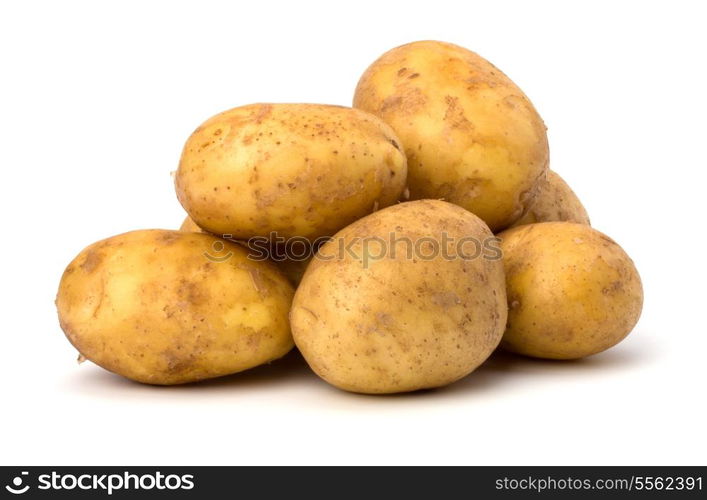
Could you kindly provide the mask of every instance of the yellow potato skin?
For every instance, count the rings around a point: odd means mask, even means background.
[[[549,162],[549,152],[545,125],[528,98],[514,83],[493,65],[473,52],[452,44],[435,41],[420,41],[397,47],[384,54],[365,71],[358,83],[353,102],[354,106],[379,116],[395,130],[401,140],[408,159],[408,180],[410,199],[436,198],[460,205],[483,219],[493,231],[502,230],[520,218],[535,194],[536,182],[546,170]]]
[[[565,222],[548,222],[521,226],[500,233],[506,279],[508,302],[508,322],[501,345],[506,350],[534,357],[553,359],[576,359],[601,352],[615,345],[628,335],[637,322],[642,309],[643,295],[641,280],[633,262],[618,244],[605,235],[587,225]]]
[[[291,315],[293,335],[297,346],[312,369],[328,383],[347,391],[376,394],[404,392],[447,385],[469,374],[488,357],[500,341],[506,321],[507,308],[502,264],[500,260],[458,258],[445,260],[438,255],[431,259],[407,258],[405,243],[396,244],[394,257],[389,251],[385,258],[370,261],[366,269],[362,264],[365,244],[362,239],[374,236],[387,240],[392,232],[398,241],[404,237],[415,243],[422,238],[433,238],[440,244],[443,231],[452,238],[475,237],[481,240],[493,237],[489,229],[479,218],[455,205],[436,200],[421,200],[392,206],[361,219],[336,234],[334,240],[322,246],[308,267],[296,292]],[[352,249],[355,255],[339,252],[339,242]],[[366,255],[377,256],[381,249],[373,244]]]
[[[82,355],[105,369],[139,382],[163,385],[186,383],[238,372],[282,357],[294,346],[287,317],[294,290],[287,280],[270,263],[250,261],[243,247],[206,234],[161,230],[142,230],[123,234],[97,242],[83,250],[67,267],[62,277],[56,301],[61,326],[69,340]]]
[[[556,172],[548,170],[547,175],[539,183],[537,195],[524,215],[510,227],[515,227],[528,224],[543,222],[562,221],[590,225],[590,220],[585,208],[577,196],[567,183]]]
[[[209,119],[190,136],[185,145],[175,179],[178,199],[197,225],[213,234],[231,234],[236,238],[247,239],[253,236],[270,236],[273,231],[282,237],[303,236],[310,239],[331,235],[346,225],[375,210],[396,203],[405,187],[407,172],[406,158],[392,129],[376,117],[360,110],[337,106],[309,104],[253,104],[229,110]]]

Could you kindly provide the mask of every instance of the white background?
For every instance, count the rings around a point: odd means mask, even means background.
[[[8,464],[705,464],[705,320],[704,223],[707,125],[704,15],[698,2],[585,2],[406,2],[163,2],[3,2],[0,12],[0,198],[2,219],[0,365],[2,393],[0,463]],[[75,352],[59,328],[53,302],[62,269],[84,246],[104,237],[138,228],[176,228],[183,216],[170,179],[186,137],[205,118],[233,106],[260,101],[350,103],[357,79],[369,63],[392,46],[419,39],[439,39],[458,43],[480,53],[502,69],[529,95],[549,127],[552,166],[572,185],[589,210],[594,226],[616,239],[634,259],[645,283],[645,307],[640,323],[628,339],[613,350],[579,362],[561,363],[497,356],[461,382],[442,390],[394,397],[356,396],[326,386],[296,357],[220,380],[186,387],[160,388],[134,384],[86,363],[78,367]]]

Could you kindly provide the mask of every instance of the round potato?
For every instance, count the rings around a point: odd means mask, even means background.
[[[254,104],[229,110],[213,117],[200,126],[186,142],[175,178],[176,191],[180,202],[198,226],[214,234],[230,234],[239,239],[261,236],[270,237],[275,233],[281,237],[302,236],[313,240],[321,236],[328,236],[360,217],[396,202],[405,188],[407,172],[406,159],[391,128],[376,117],[360,110],[336,106],[305,104]]]
[[[165,385],[191,382],[238,372],[282,357],[293,347],[288,318],[293,292],[292,286],[270,263],[250,261],[246,250],[239,245],[206,234],[159,230],[144,230],[127,233],[100,241],[86,248],[67,267],[62,277],[56,302],[61,326],[70,341],[84,357],[110,371],[140,382]]]
[[[292,329],[296,344],[313,370],[327,382],[344,390],[363,393],[395,393],[442,386],[455,381],[471,372],[488,357],[500,341],[506,321],[507,308],[500,248],[493,252],[494,238],[489,229],[478,217],[459,207],[442,201],[420,200],[389,207],[359,220],[336,234],[332,240],[322,246],[308,267],[296,293],[291,314]]]
[[[508,304],[508,323],[501,345],[507,350],[534,357],[556,359],[575,359],[602,352],[618,343],[633,329],[641,313],[643,298],[641,281],[633,262],[620,246],[608,237],[587,225],[565,222],[548,222],[521,226],[500,233],[507,284]]]
[[[420,41],[397,47],[384,54],[367,69],[358,83],[354,98],[354,106],[379,116],[395,130],[401,140],[408,159],[408,180],[410,199],[432,198],[445,200],[464,207],[483,219],[493,231],[499,231],[519,219],[534,196],[537,182],[547,168],[549,157],[546,127],[530,101],[514,83],[493,65],[473,52],[452,44],[434,41]]]
[[[539,183],[537,195],[524,215],[510,227],[542,222],[564,221],[590,225],[590,221],[586,210],[577,196],[569,186],[556,172],[548,170],[547,175]]]

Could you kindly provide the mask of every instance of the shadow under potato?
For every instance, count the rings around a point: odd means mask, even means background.
[[[459,380],[446,386],[401,393],[379,394],[348,393],[326,384],[332,393],[345,394],[364,399],[392,400],[399,399],[408,400],[419,399],[470,396],[493,390],[503,393],[499,386],[527,382],[528,378],[560,376],[570,374],[585,373],[589,376],[593,373],[604,373],[608,370],[623,370],[644,362],[654,354],[645,350],[627,349],[624,345],[622,349],[613,349],[585,358],[574,360],[552,360],[529,357],[498,349],[480,366],[470,374]]]
[[[643,349],[624,348],[614,349],[592,356],[576,360],[549,360],[527,357],[498,349],[475,371],[458,381],[447,386],[410,392],[389,394],[366,394],[348,393],[331,386],[319,378],[309,367],[300,352],[295,348],[282,358],[261,366],[230,375],[186,384],[167,386],[141,384],[96,367],[94,373],[78,373],[82,385],[98,384],[102,387],[109,385],[144,389],[152,391],[189,392],[206,392],[233,389],[249,389],[256,386],[306,383],[318,385],[320,389],[329,390],[335,394],[375,399],[406,399],[472,395],[491,390],[498,390],[498,386],[525,382],[530,377],[560,376],[566,374],[601,372],[614,369],[622,370],[643,362],[653,354]]]
[[[283,357],[272,362],[233,374],[191,383],[167,386],[158,386],[158,388],[169,390],[188,390],[192,389],[201,391],[216,388],[237,387],[241,385],[262,385],[281,382],[285,379],[289,382],[306,378],[317,378],[308,366],[299,351],[295,348]]]
[[[512,353],[498,348],[482,365],[469,375],[453,384],[433,391],[438,393],[473,392],[486,390],[494,386],[502,384],[527,381],[528,377],[547,377],[581,373],[589,375],[593,373],[604,373],[610,370],[619,370],[630,369],[634,366],[643,363],[654,354],[646,350],[631,349],[625,347],[615,348],[589,357],[573,360],[555,360],[535,358]]]
[[[261,385],[276,384],[284,381],[291,382],[299,382],[305,379],[319,379],[308,366],[299,351],[295,348],[282,358],[260,366],[229,375],[185,384],[171,385],[154,385],[139,383],[95,366],[92,374],[82,370],[78,370],[79,384],[90,387],[94,382],[102,386],[111,385],[115,387],[146,389],[152,391],[189,392],[194,391],[207,392],[211,389],[223,390],[230,387],[234,388]]]
[[[354,396],[384,399],[418,399],[473,396],[493,390],[500,394],[505,390],[500,387],[527,382],[529,378],[549,377],[583,373],[589,376],[594,373],[604,373],[608,371],[630,369],[634,366],[642,364],[652,357],[654,353],[646,350],[628,349],[624,347],[620,349],[613,349],[585,358],[574,360],[550,360],[529,357],[498,349],[477,369],[465,377],[447,386],[403,393],[377,395],[361,394],[351,394]]]

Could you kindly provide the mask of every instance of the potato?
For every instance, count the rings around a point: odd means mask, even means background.
[[[547,177],[543,178],[539,183],[537,195],[527,211],[519,220],[514,223],[511,227],[541,222],[564,221],[590,225],[590,221],[586,210],[575,193],[569,186],[556,172],[548,170]]]
[[[308,104],[254,104],[229,110],[213,117],[196,129],[186,142],[175,178],[178,199],[197,225],[214,234],[230,234],[239,239],[247,239],[253,236],[270,236],[274,232],[283,237],[302,236],[311,239],[330,235],[355,220],[375,210],[396,203],[405,187],[407,174],[406,158],[392,129],[376,117],[362,111],[344,107]]]
[[[435,198],[454,203],[473,212],[487,223],[493,231],[501,230],[520,218],[535,194],[537,180],[543,175],[550,160],[545,125],[529,100],[513,82],[494,66],[473,52],[452,44],[434,41],[420,41],[397,47],[384,54],[367,69],[358,83],[353,101],[354,106],[379,116],[394,129],[400,138],[408,159],[408,179],[410,199]]]
[[[269,263],[249,260],[245,248],[206,234],[159,230],[143,230],[123,234],[97,242],[83,250],[67,267],[62,277],[56,302],[61,326],[70,341],[82,355],[105,369],[140,382],[165,385],[191,382],[238,372],[282,357],[294,346],[287,317],[294,291],[292,285]]]
[[[269,245],[268,253],[279,269],[290,281],[294,286],[298,285],[306,268],[314,253],[310,245],[303,249],[299,249],[295,252],[278,252],[273,255],[272,245]],[[179,230],[189,232],[204,232],[188,215],[184,220]],[[241,243],[244,247],[248,247],[248,241],[236,241],[236,243]],[[256,255],[260,255],[259,251]]]
[[[396,393],[446,385],[470,373],[488,357],[500,341],[506,321],[507,309],[500,250],[486,252],[486,245],[494,243],[492,232],[479,218],[457,206],[442,201],[420,200],[390,207],[363,218],[337,233],[331,241],[323,245],[307,269],[293,301],[291,324],[296,344],[313,370],[327,382],[344,390],[363,393]]]
[[[554,359],[575,359],[602,352],[618,343],[633,329],[641,313],[643,298],[641,281],[633,262],[620,246],[608,237],[587,225],[565,222],[549,222],[521,226],[500,233],[508,296],[508,323],[501,345],[507,350],[534,357]]]

